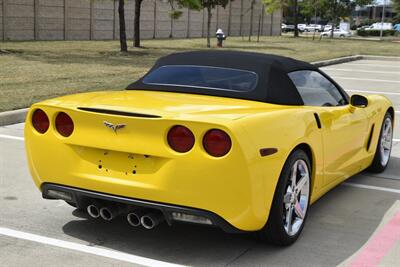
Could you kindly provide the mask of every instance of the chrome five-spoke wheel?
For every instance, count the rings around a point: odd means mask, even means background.
[[[312,170],[311,150],[308,154],[304,149],[295,149],[289,156],[284,165],[280,175],[269,214],[267,224],[259,232],[261,238],[273,244],[286,246],[295,242],[299,236],[305,224],[309,207],[311,192]]]
[[[386,117],[383,124],[382,130],[380,143],[381,163],[384,166],[386,166],[389,160],[392,144],[392,132],[393,134],[392,127],[392,122],[391,118],[387,117]]]
[[[376,148],[374,157],[372,162],[368,169],[370,172],[380,173],[384,171],[389,163],[392,146],[393,130],[393,115],[389,110],[385,115],[383,120]]]
[[[297,234],[301,228],[303,224],[304,220],[308,207],[309,198],[310,192],[310,173],[307,165],[305,161],[301,159],[297,159],[292,166],[289,179],[288,180],[286,191],[283,202],[284,216],[284,228],[286,232],[290,237]]]

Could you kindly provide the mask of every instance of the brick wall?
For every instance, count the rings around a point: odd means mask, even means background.
[[[106,40],[117,39],[119,35],[118,8],[118,1],[110,0],[0,0],[0,40]],[[211,31],[213,35],[217,28],[221,28],[230,36],[248,35],[250,30],[251,6],[251,0],[234,0],[226,8],[218,7],[212,11]],[[168,38],[171,33],[170,5],[163,0],[144,0],[142,4],[141,21],[141,39],[160,38]],[[178,38],[199,37],[206,36],[207,16],[205,10],[198,11],[183,9],[181,18],[173,21],[172,30],[173,37]],[[253,9],[253,34],[256,35],[260,27],[261,35],[280,35],[281,11],[270,14],[263,12],[263,7],[260,0],[256,0]],[[126,17],[127,35],[130,40],[133,36],[134,1],[126,0]]]

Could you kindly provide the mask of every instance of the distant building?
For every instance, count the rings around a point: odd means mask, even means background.
[[[363,20],[373,20],[380,21],[382,17],[383,8],[383,4],[379,4],[377,5],[370,5],[363,7],[356,7],[355,11],[353,12],[353,16],[356,24],[360,24]],[[385,6],[385,18],[388,19],[393,18],[396,14],[393,9],[391,3],[388,2]]]

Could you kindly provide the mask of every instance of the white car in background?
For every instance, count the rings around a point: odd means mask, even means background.
[[[322,27],[323,29],[322,25],[316,24],[310,24],[306,26],[305,29],[306,32],[313,32],[315,31],[322,32]]]
[[[367,30],[392,30],[393,28],[393,24],[391,23],[382,23],[378,22],[380,23],[374,23],[369,27],[364,29]]]
[[[297,27],[299,31],[304,32],[307,26],[306,24],[297,24]]]
[[[333,33],[333,37],[340,37],[345,38],[343,37],[348,37],[352,36],[352,33],[350,31],[346,31],[339,29],[335,29]],[[331,34],[331,30],[327,31],[325,31],[320,34],[321,37],[329,37]]]
[[[323,28],[324,33],[326,31],[331,31],[332,27],[332,25],[328,24],[329,25],[325,25]]]

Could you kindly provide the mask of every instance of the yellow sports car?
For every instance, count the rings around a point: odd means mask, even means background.
[[[174,54],[161,58],[145,76],[129,86],[127,90],[86,93],[61,97],[34,104],[28,114],[25,128],[26,148],[30,170],[36,184],[46,199],[61,199],[78,208],[86,210],[91,217],[111,220],[117,216],[126,216],[129,225],[151,229],[161,223],[186,222],[217,226],[228,232],[258,232],[260,237],[275,244],[288,245],[294,242],[302,231],[310,205],[329,190],[347,178],[365,169],[380,173],[387,166],[391,152],[394,112],[391,102],[386,97],[375,95],[366,96],[356,95],[348,96],[342,88],[314,65],[284,57],[263,54],[228,51],[198,51]]]

